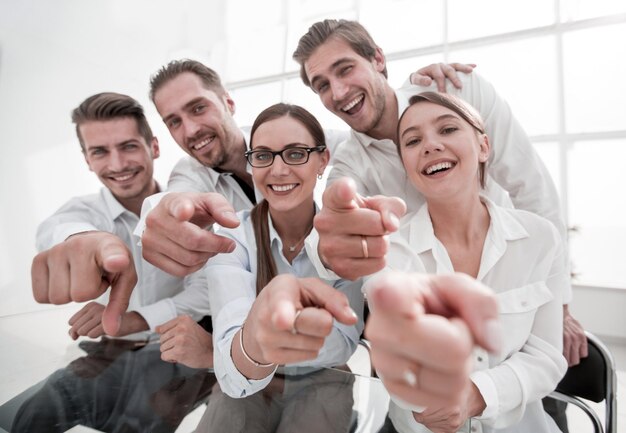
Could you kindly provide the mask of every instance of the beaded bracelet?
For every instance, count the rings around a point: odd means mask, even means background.
[[[241,351],[245,358],[251,363],[257,367],[267,368],[275,365],[274,363],[270,363],[264,364],[258,362],[252,359],[247,353],[244,348],[243,343],[243,331],[245,323],[243,323],[239,333],[239,343]]]

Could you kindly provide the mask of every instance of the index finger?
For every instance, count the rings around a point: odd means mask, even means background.
[[[160,325],[155,328],[156,332],[160,334],[163,334],[174,328],[178,323],[178,317],[175,318],[170,320]]]
[[[298,280],[304,297],[304,304],[321,307],[328,311],[338,322],[353,326],[359,318],[350,306],[348,299],[345,294],[339,291],[333,287],[316,278],[304,278]]]
[[[343,177],[334,182],[324,191],[322,199],[323,203],[323,207],[339,211],[344,210],[349,210],[358,208],[362,202],[361,197],[357,194],[356,185],[353,179],[347,177]]]
[[[431,310],[436,313],[443,314],[446,310],[451,311],[453,315],[462,319],[468,326],[474,338],[479,345],[492,352],[497,352],[501,346],[501,330],[498,318],[498,307],[496,299],[491,291],[480,282],[464,274],[433,275],[429,276],[432,291],[426,294],[427,309]]]
[[[135,269],[128,250],[122,251],[119,244],[108,242],[104,242],[97,255],[97,261],[102,264],[102,268],[108,275],[111,285],[111,289],[109,297],[109,302],[105,308],[102,318],[102,323],[104,331],[109,335],[116,335],[119,331],[121,324],[121,317],[127,310],[131,293],[137,282],[137,277]]]
[[[224,227],[233,228],[239,226],[239,221],[231,204],[227,201],[225,197],[217,193],[202,193],[193,195],[185,194],[177,195],[169,202],[168,211],[173,217],[180,221],[190,221],[195,223],[203,228],[211,223],[216,222]]]
[[[47,252],[45,251],[36,255],[33,259],[31,267],[31,282],[34,299],[39,303],[49,303],[49,298],[48,288],[49,280],[49,271],[47,261]]]

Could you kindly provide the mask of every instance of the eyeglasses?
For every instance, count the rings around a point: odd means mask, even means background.
[[[259,168],[268,167],[273,164],[275,156],[280,155],[285,164],[292,165],[301,165],[308,162],[311,152],[323,152],[326,148],[325,144],[320,146],[310,147],[292,147],[286,148],[280,151],[260,150],[249,150],[244,154],[249,164],[253,167]]]

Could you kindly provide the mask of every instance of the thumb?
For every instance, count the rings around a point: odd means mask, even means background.
[[[330,286],[316,278],[299,279],[303,294],[306,298],[308,303],[321,307],[328,311],[338,322],[348,325],[352,325],[358,322],[358,316],[350,306],[348,299],[345,294]]]
[[[111,335],[116,335],[119,331],[121,324],[121,318],[128,308],[130,296],[137,282],[136,272],[128,250],[121,240],[117,239],[110,239],[102,243],[96,255],[96,261],[102,264],[102,268],[105,272],[105,276],[109,281],[111,285],[111,289],[108,304],[103,312],[102,321],[103,328],[106,334]]]
[[[418,72],[417,73],[413,73],[411,76],[411,84],[427,87],[428,86],[432,83],[432,79],[429,77]]]

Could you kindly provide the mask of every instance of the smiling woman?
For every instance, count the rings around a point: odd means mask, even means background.
[[[497,355],[475,351],[474,370],[461,400],[456,406],[430,407],[420,412],[413,412],[400,402],[389,410],[399,431],[429,431],[444,425],[456,432],[469,417],[472,427],[482,423],[482,431],[518,431],[559,432],[556,424],[543,410],[540,400],[556,387],[567,366],[562,353],[562,294],[569,284],[569,276],[565,267],[563,245],[555,228],[548,220],[525,211],[500,207],[483,195],[481,187],[490,147],[480,116],[465,102],[451,95],[426,92],[412,98],[398,125],[398,150],[411,183],[426,199],[426,204],[403,219],[399,231],[392,235],[388,263],[391,268],[441,274],[464,273],[482,282],[494,291],[499,305],[503,347]]]
[[[260,113],[252,126],[250,149],[245,155],[252,168],[252,176],[256,187],[264,198],[252,211],[240,214],[241,225],[237,229],[221,230],[220,234],[232,238],[237,246],[231,254],[214,256],[205,268],[214,323],[215,371],[223,391],[233,397],[245,397],[263,389],[273,377],[278,365],[285,365],[282,374],[297,374],[307,370],[344,364],[356,348],[363,326],[362,319],[358,319],[355,312],[361,314],[363,307],[360,281],[339,280],[326,282],[309,278],[319,276],[311,259],[314,253],[312,243],[316,233],[312,225],[315,214],[314,189],[329,160],[329,152],[326,148],[324,133],[319,123],[309,112],[298,106],[280,103],[272,106]]]

